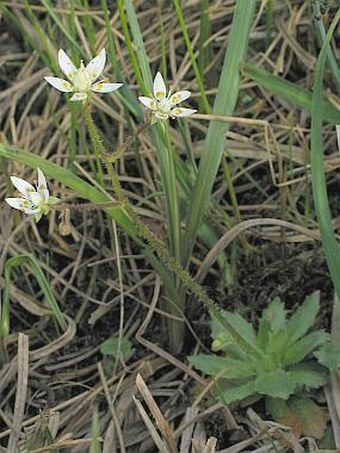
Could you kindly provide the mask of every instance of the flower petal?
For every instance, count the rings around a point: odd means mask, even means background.
[[[194,113],[198,110],[186,108],[181,108],[177,107],[173,109],[170,111],[171,116],[178,117],[185,117],[190,115]]]
[[[41,168],[37,168],[38,176],[38,184],[37,191],[42,195],[46,202],[48,201],[49,197],[49,191],[47,187],[46,179],[43,173],[40,169]]]
[[[106,60],[106,54],[105,49],[102,49],[98,55],[90,61],[86,68],[87,72],[90,76],[93,83],[99,76],[103,71],[105,66]]]
[[[156,109],[157,111],[157,104],[155,100],[151,98],[143,96],[139,96],[141,97],[138,97],[139,101],[145,106],[150,109],[155,111]]]
[[[24,180],[20,178],[13,176],[10,177],[10,178],[13,184],[18,191],[26,197],[26,198],[30,196],[31,193],[35,192],[35,189],[31,184]]]
[[[124,83],[110,83],[98,82],[93,85],[92,84],[91,90],[95,92],[106,93],[110,92],[115,91],[120,88],[123,84]]]
[[[33,205],[28,201],[22,198],[6,198],[5,200],[11,207],[22,211],[29,215],[34,214],[35,214],[41,209],[39,208],[33,207]]]
[[[72,81],[72,79],[74,75],[77,71],[77,69],[73,63],[63,49],[58,50],[58,62],[61,69],[64,74]]]
[[[73,87],[71,83],[63,79],[57,77],[47,76],[43,78],[55,88],[60,91],[63,92],[71,92],[73,91]]]
[[[164,80],[160,72],[157,72],[157,73],[154,79],[153,88],[154,97],[159,100],[165,98],[166,94],[166,88]]]
[[[13,208],[21,210],[24,210],[24,203],[25,199],[21,198],[16,198],[12,197],[14,198],[5,198],[5,201]]]
[[[41,189],[47,189],[46,179],[43,173],[40,169],[41,168],[37,168],[38,178],[38,190]]]
[[[187,99],[191,96],[191,92],[186,90],[182,90],[184,91],[179,91],[175,93],[171,96],[169,100],[171,101],[173,105],[176,105],[181,102]]]
[[[87,98],[87,93],[75,93],[70,99],[70,101],[74,102],[86,100]]]

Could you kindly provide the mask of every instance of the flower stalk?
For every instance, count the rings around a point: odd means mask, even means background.
[[[105,163],[111,180],[112,186],[116,194],[119,203],[135,225],[140,235],[146,242],[151,250],[155,252],[161,261],[167,268],[167,269],[175,274],[178,279],[187,289],[191,293],[201,301],[215,318],[223,325],[226,330],[247,354],[256,357],[260,357],[261,353],[251,344],[243,338],[221,313],[221,311],[214,301],[206,294],[202,288],[190,274],[187,270],[182,267],[178,260],[171,256],[165,245],[159,240],[152,233],[135,212],[126,197],[120,184],[119,178],[113,167],[112,160],[109,158],[100,138],[96,127],[91,116],[89,106],[84,111],[86,124],[93,144],[97,149]]]

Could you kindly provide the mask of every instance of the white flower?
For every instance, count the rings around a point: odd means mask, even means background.
[[[11,180],[16,189],[22,194],[22,197],[14,198],[6,198],[5,201],[12,207],[22,211],[26,214],[35,216],[36,221],[39,221],[43,215],[48,213],[50,206],[58,202],[59,199],[50,195],[47,186],[45,177],[42,171],[38,168],[37,170],[38,174],[38,183],[36,188],[26,181],[15,176],[11,176]]]
[[[73,101],[81,101],[86,100],[90,91],[102,93],[106,93],[114,91],[121,87],[123,83],[106,83],[102,81],[94,83],[103,71],[106,60],[106,56],[105,49],[102,49],[98,55],[90,61],[90,63],[85,67],[82,60],[79,68],[77,69],[65,52],[61,48],[58,53],[58,59],[59,65],[62,71],[69,80],[69,81],[57,77],[47,76],[43,78],[56,89],[63,92],[72,92],[74,93],[70,100]]]
[[[164,80],[160,72],[157,73],[154,79],[153,88],[153,98],[142,96],[138,98],[141,103],[153,112],[154,116],[157,120],[165,120],[169,118],[184,117],[192,114],[197,111],[193,109],[177,107],[179,103],[189,98],[191,95],[191,91],[179,91],[171,95],[171,87],[167,95],[167,91]]]

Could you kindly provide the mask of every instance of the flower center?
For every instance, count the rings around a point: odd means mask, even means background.
[[[162,112],[162,113],[169,114],[173,106],[173,104],[168,98],[164,98],[158,102],[158,110]]]
[[[27,200],[27,201],[33,205],[31,206],[35,208],[38,207],[42,207],[45,203],[45,198],[43,194],[38,192],[31,193]]]
[[[81,62],[81,66],[80,67],[75,74],[72,81],[76,92],[86,92],[90,89],[92,84],[92,80],[91,76],[84,66],[83,62]]]

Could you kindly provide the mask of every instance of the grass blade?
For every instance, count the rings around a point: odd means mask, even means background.
[[[208,203],[213,185],[220,163],[225,141],[225,134],[228,128],[227,124],[211,122],[209,126],[204,148],[200,162],[194,190],[191,198],[189,201],[189,210],[182,259],[182,263],[186,264],[188,260]],[[238,97],[240,76],[239,71],[239,66],[247,48],[249,34],[255,6],[255,2],[249,2],[249,0],[238,0],[236,4],[232,26],[219,84],[213,110],[214,115],[215,114],[232,116]]]
[[[183,36],[190,58],[193,69],[195,74],[201,97],[202,104],[205,111],[205,113],[210,113],[211,109],[207,98],[203,84],[201,73],[197,64],[195,55],[192,47],[187,29],[182,10],[180,4],[179,0],[173,0],[173,2],[176,12],[179,24],[182,31]]]
[[[70,171],[65,169],[54,163],[34,154],[0,143],[0,156],[10,160],[14,160],[35,169],[39,167],[47,177],[56,179],[74,191],[79,196],[93,203],[104,203],[111,200],[105,193],[101,192],[74,174]],[[119,225],[120,225],[133,237],[137,237],[137,232],[135,227],[125,213],[119,206],[114,206],[106,210]]]
[[[316,213],[319,225],[320,232],[327,263],[338,298],[340,298],[340,249],[334,233],[331,221],[331,213],[329,207],[323,157],[323,150],[322,127],[323,118],[320,114],[320,107],[323,101],[323,74],[330,40],[337,24],[340,18],[340,9],[339,9],[330,26],[320,52],[316,67],[314,87],[312,99],[311,152],[312,179],[313,193]]]
[[[327,60],[329,68],[335,84],[338,91],[340,91],[340,72],[338,64],[333,52],[332,48],[329,41],[329,44],[327,50]],[[315,32],[319,42],[321,46],[326,38],[326,33],[323,21],[322,16],[318,17],[314,13],[314,20],[313,20]],[[315,3],[312,7],[315,8]]]
[[[13,268],[21,267],[24,264],[28,263],[29,267],[31,270],[44,294],[47,304],[51,309],[61,329],[66,331],[67,324],[50,287],[49,283],[46,278],[34,256],[27,254],[23,254],[11,258],[6,261],[4,269],[4,279],[5,281],[4,286],[3,307],[1,315],[0,328],[0,338],[6,338],[10,332],[10,279]]]
[[[287,81],[264,70],[248,64],[242,64],[242,71],[255,82],[277,95],[281,96],[293,104],[310,112],[312,109],[312,93],[306,89],[302,88],[291,82]],[[340,113],[331,103],[324,99],[322,99],[319,108],[319,112],[324,119],[330,123],[335,125],[340,123]]]

